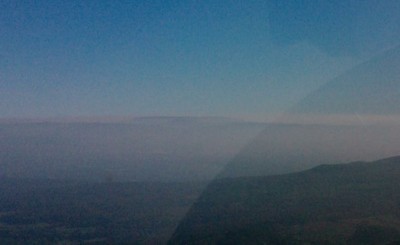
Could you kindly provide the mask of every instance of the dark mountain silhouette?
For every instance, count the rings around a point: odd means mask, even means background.
[[[400,156],[372,162],[354,162],[347,164],[323,165],[301,172],[283,175],[260,177],[250,177],[218,179],[211,183],[194,205],[179,226],[170,240],[169,244],[387,244],[391,242],[400,241]]]

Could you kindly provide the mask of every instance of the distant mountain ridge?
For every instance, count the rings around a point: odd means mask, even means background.
[[[217,179],[206,189],[176,230],[169,244],[386,244],[400,240],[400,155],[372,162],[354,162],[346,164],[328,165],[323,165],[304,171],[296,173],[262,177],[246,177]]]

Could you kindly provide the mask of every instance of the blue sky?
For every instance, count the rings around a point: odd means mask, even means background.
[[[170,116],[229,116],[250,119],[268,119],[282,112],[315,89],[358,64],[398,44],[400,40],[400,2],[395,0],[339,1],[187,1],[0,1],[0,117],[137,116],[165,115]]]

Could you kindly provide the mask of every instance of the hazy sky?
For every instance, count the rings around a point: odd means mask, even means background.
[[[175,115],[228,116],[251,118],[268,118],[284,110],[329,80],[360,63],[400,43],[400,1],[395,0],[337,1],[193,1],[19,1],[2,0],[0,4],[0,117],[120,116]]]

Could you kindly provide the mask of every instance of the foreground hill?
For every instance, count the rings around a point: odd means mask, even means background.
[[[400,156],[373,162],[355,162],[347,164],[331,165],[322,165],[300,173],[263,177],[251,177],[218,179],[211,184],[201,196],[181,223],[170,240],[170,244],[386,244],[400,240]]]

